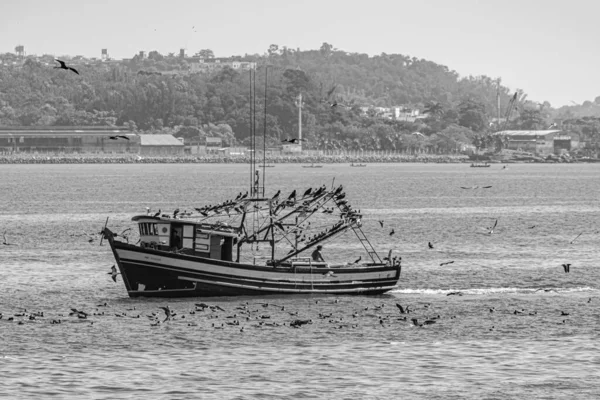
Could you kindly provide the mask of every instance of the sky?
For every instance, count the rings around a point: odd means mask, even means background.
[[[502,84],[512,90],[523,89],[533,101],[548,101],[555,107],[594,100],[600,93],[600,75],[596,68],[600,63],[600,55],[595,42],[600,36],[600,25],[597,21],[600,9],[600,0],[412,0],[372,0],[368,1],[304,0],[295,2],[280,0],[2,0],[0,19],[0,53],[13,52],[16,45],[23,44],[27,54],[44,54],[99,57],[102,48],[107,48],[110,58],[130,58],[141,50],[178,53],[181,47],[191,56],[200,49],[212,49],[217,57],[262,53],[272,44],[305,50],[318,49],[325,41],[340,50],[377,55],[382,53],[407,55],[445,65],[462,76],[481,75],[502,79]]]

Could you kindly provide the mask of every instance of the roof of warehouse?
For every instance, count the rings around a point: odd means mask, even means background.
[[[147,145],[156,146],[162,145],[165,146],[184,146],[184,144],[172,135],[168,134],[141,134],[140,137],[140,144],[143,146],[149,146]]]

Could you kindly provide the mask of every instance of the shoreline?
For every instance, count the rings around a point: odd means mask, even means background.
[[[128,155],[98,155],[92,154],[86,155],[82,154],[72,155],[46,155],[14,154],[12,155],[0,155],[0,164],[113,164],[117,163],[126,164],[151,164],[162,163],[185,164],[247,164],[251,161],[249,157],[197,156],[150,156]],[[469,163],[473,162],[465,155],[369,155],[365,156],[269,156],[265,158],[266,164],[340,164],[393,163]],[[263,165],[263,158],[258,158],[256,164]]]
[[[89,154],[68,154],[52,155],[30,154],[12,154],[10,155],[0,155],[0,164],[162,164],[249,164],[251,158],[243,156],[199,156],[195,155],[175,156],[142,156],[135,154],[120,155],[114,154],[107,155]],[[395,154],[393,155],[374,155],[354,156],[344,155],[300,156],[268,156],[264,159],[267,165],[286,164],[302,164],[306,165],[315,164],[362,164],[389,163],[442,163],[483,164],[531,163],[531,161],[503,160],[476,161],[471,159],[466,155],[407,155]],[[568,162],[556,160],[544,160],[535,163],[585,163],[591,161],[579,160],[573,160]],[[256,165],[263,165],[263,160],[259,157]]]

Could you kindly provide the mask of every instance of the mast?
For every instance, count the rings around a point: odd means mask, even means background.
[[[251,142],[250,143],[250,150],[254,147],[252,145],[253,137],[252,120],[253,112],[252,101],[253,97],[252,84],[252,67],[249,70],[249,86],[250,90],[249,95],[249,105],[250,109],[249,120],[249,126]],[[252,195],[253,182],[253,178],[252,155],[252,151],[250,151],[250,191]]]
[[[267,93],[268,71],[269,65],[267,65],[265,69],[265,86],[264,109],[264,119],[263,142],[263,168],[262,191],[262,196],[265,197],[265,191],[266,169],[266,143],[267,121]]]
[[[256,169],[256,71],[254,71],[253,76],[253,80],[252,84],[253,88],[253,97],[252,101],[253,105],[252,126],[253,131],[252,140],[252,172],[254,180],[252,184],[252,197],[256,196],[258,191],[259,179],[258,172]]]

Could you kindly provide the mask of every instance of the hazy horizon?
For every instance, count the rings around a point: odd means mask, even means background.
[[[556,108],[593,99],[600,94],[600,79],[593,69],[600,60],[600,55],[592,50],[600,29],[594,19],[599,6],[590,1],[576,0],[569,2],[531,0],[527,1],[507,0],[499,4],[489,4],[473,0],[463,0],[456,4],[435,0],[420,3],[405,1],[379,1],[363,3],[305,1],[301,4],[288,4],[271,0],[259,0],[252,3],[230,0],[219,2],[174,0],[167,3],[156,0],[106,1],[99,3],[70,0],[43,1],[23,0],[6,3],[0,16],[0,53],[13,52],[16,45],[23,45],[27,54],[43,54],[100,57],[101,48],[107,48],[110,57],[117,59],[129,58],[141,51],[158,51],[162,54],[176,53],[183,47],[189,56],[202,49],[212,49],[216,57],[250,54],[264,54],[271,44],[304,50],[318,49],[324,41],[343,51],[377,55],[382,53],[399,54],[430,60],[457,72],[461,77],[483,75],[502,79],[502,84],[513,90],[523,89],[533,101],[548,101]]]

